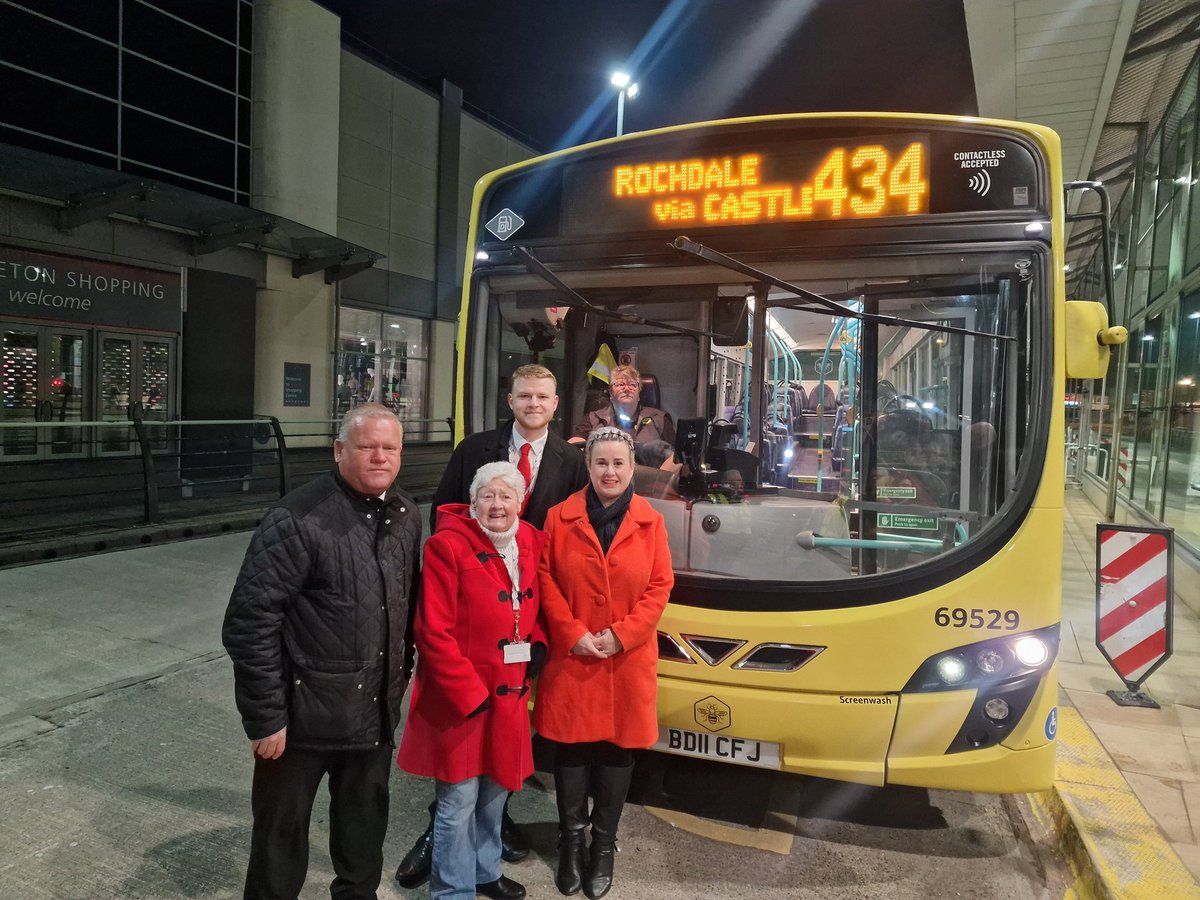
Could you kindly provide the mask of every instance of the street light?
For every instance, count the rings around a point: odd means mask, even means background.
[[[621,137],[623,130],[624,106],[626,98],[633,99],[637,95],[639,88],[637,83],[631,82],[631,76],[623,72],[616,72],[610,77],[611,84],[619,89],[617,110],[616,135]]]

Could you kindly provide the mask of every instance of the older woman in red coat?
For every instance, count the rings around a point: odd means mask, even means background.
[[[435,778],[437,806],[433,828],[431,896],[435,898],[475,898],[477,892],[501,900],[518,900],[526,894],[523,886],[501,875],[501,820],[507,793],[518,789],[533,770],[528,704],[528,679],[544,656],[546,637],[539,623],[537,566],[546,535],[518,518],[525,487],[521,473],[508,461],[482,465],[470,485],[471,504],[445,504],[439,508],[437,528],[425,546],[422,597],[416,617],[415,638],[419,659],[411,707],[398,754],[398,765],[409,773]]]
[[[540,735],[556,742],[555,775],[560,837],[556,886],[569,896],[582,888],[591,900],[605,895],[611,886],[617,828],[632,774],[633,749],[651,746],[658,736],[656,709],[657,626],[674,582],[663,517],[633,491],[634,449],[631,437],[615,427],[593,430],[586,447],[590,485],[550,510],[546,523],[547,543],[539,571],[542,605],[550,636],[549,654],[539,682],[533,722]],[[590,858],[585,873],[583,862],[584,829],[591,822]]]

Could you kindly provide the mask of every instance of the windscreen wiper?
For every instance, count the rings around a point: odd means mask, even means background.
[[[616,311],[594,304],[565,283],[527,248],[523,246],[514,246],[513,253],[524,262],[527,271],[538,276],[558,290],[568,302],[561,304],[570,308],[581,309],[607,319],[657,328],[682,335],[694,337],[706,337],[725,341],[728,336],[649,319],[632,313]]]
[[[883,325],[908,327],[932,331],[960,334],[1001,340],[1014,341],[1012,336],[964,328],[932,322],[925,322],[880,314],[861,312],[750,266],[736,259],[693,241],[685,236],[679,236],[669,245],[678,251],[692,255],[760,282],[788,291],[809,302],[808,304],[794,304],[764,301],[768,307],[784,308],[823,314],[830,313],[834,315]]]

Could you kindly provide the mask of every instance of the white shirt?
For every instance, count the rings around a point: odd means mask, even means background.
[[[511,437],[509,451],[509,460],[514,466],[518,465],[521,454],[521,447],[526,444],[530,445],[529,459],[530,467],[530,480],[526,496],[527,497],[531,494],[537,478],[548,432],[544,433],[541,437],[533,441],[529,441],[519,434],[514,426]]]

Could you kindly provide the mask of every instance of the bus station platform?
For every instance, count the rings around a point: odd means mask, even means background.
[[[250,534],[240,532],[0,569],[0,844],[0,898],[167,897],[238,897],[248,838],[250,758],[233,709],[231,678],[219,637],[220,619]],[[1065,898],[1200,898],[1200,622],[1190,608],[1175,603],[1174,655],[1142,688],[1162,705],[1159,710],[1117,707],[1104,691],[1124,687],[1095,647],[1095,511],[1078,489],[1067,488],[1057,781],[1053,790],[1027,798],[1049,841],[1071,868]],[[770,860],[757,858],[738,882],[706,895],[735,898],[911,896],[847,886],[797,893],[796,882],[769,883]],[[393,867],[423,824],[428,787],[398,772],[393,781],[393,812],[384,859]],[[530,823],[534,844],[553,854],[554,799],[547,791],[524,791],[513,801],[518,820]],[[665,877],[706,863],[675,858],[655,892],[627,885],[624,897],[700,896],[704,889]],[[554,896],[550,866],[534,865],[513,873],[529,883],[532,896]],[[321,838],[314,833],[313,869],[303,898],[324,896]],[[704,843],[699,850],[710,860],[744,851]],[[424,896],[398,890],[387,872],[379,897]],[[666,867],[659,852],[640,866]],[[663,836],[662,823],[652,824],[651,841]],[[1008,896],[1000,887],[976,897]],[[313,832],[324,826],[317,808]]]
[[[1077,487],[1067,486],[1064,523],[1062,624],[1058,668],[1060,691],[1057,780],[1054,790],[1033,797],[1034,807],[1051,825],[1076,876],[1079,897],[1164,898],[1200,897],[1200,621],[1190,608],[1175,598],[1173,655],[1140,688],[1162,706],[1158,709],[1118,706],[1105,692],[1125,687],[1096,646],[1096,524],[1102,519]]]

